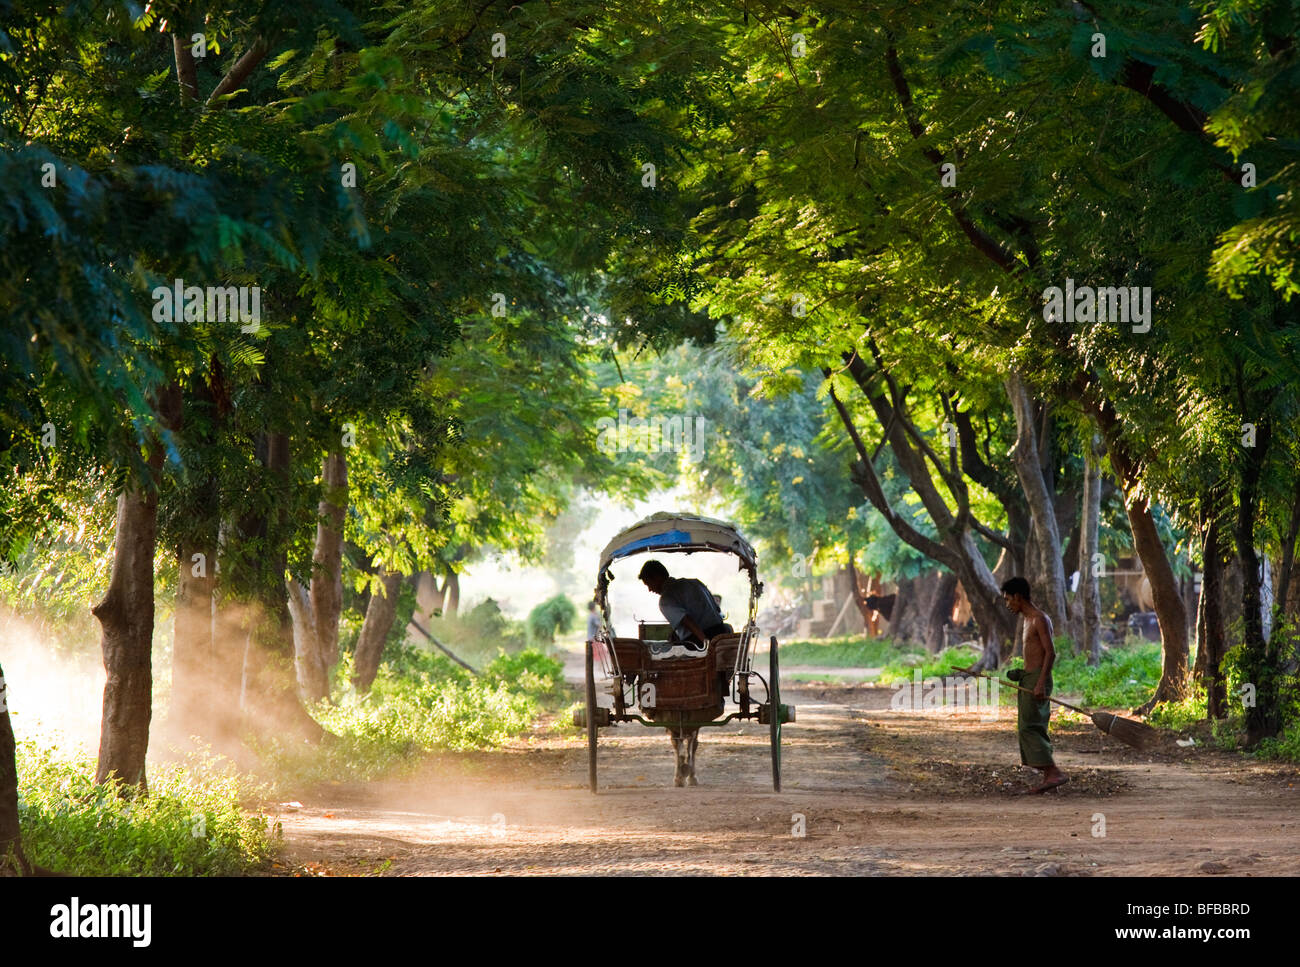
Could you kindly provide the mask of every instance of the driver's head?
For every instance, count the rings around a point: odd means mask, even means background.
[[[660,594],[669,575],[667,570],[663,564],[656,560],[649,560],[643,566],[639,573],[639,578],[652,593]]]

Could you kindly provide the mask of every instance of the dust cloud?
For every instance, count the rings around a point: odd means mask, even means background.
[[[36,624],[25,620],[8,610],[0,610],[0,665],[4,671],[8,704],[16,737],[20,740],[38,740],[43,747],[55,746],[94,753],[98,747],[104,686],[106,675],[98,656],[85,654],[69,655],[60,654],[54,641]]]

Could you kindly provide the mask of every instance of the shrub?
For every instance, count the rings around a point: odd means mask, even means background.
[[[1206,695],[1203,684],[1199,682],[1192,682],[1187,697],[1178,702],[1163,702],[1155,706],[1148,717],[1151,724],[1176,731],[1184,731],[1190,729],[1206,719],[1207,709]]]
[[[203,753],[190,754],[183,763],[150,767],[148,795],[120,797],[116,783],[94,784],[95,758],[88,754],[61,755],[56,747],[40,749],[32,740],[18,742],[19,812],[25,852],[33,862],[59,872],[85,876],[191,876],[243,874],[268,869],[279,848],[278,828],[269,828],[266,817],[244,813],[240,801],[261,790],[236,773],[225,760]]]
[[[502,650],[509,652],[521,651],[527,644],[527,634],[522,623],[509,619],[501,610],[498,603],[493,598],[486,598],[469,611],[457,616],[445,617],[432,622],[431,633],[465,660],[478,666],[488,663]]]
[[[484,671],[484,678],[491,682],[509,684],[516,690],[542,701],[560,699],[565,690],[563,662],[536,649],[528,649],[514,654],[502,654],[492,661]]]
[[[1078,695],[1085,706],[1128,707],[1140,704],[1148,698],[1158,682],[1161,670],[1161,645],[1157,642],[1143,642],[1132,647],[1106,649],[1098,666],[1088,666],[1086,656],[1069,655],[1059,650],[1053,673],[1055,692],[1059,695]]]
[[[461,751],[492,748],[527,730],[538,715],[540,698],[554,692],[562,680],[562,665],[536,652],[499,656],[478,678],[439,653],[399,644],[388,649],[370,691],[362,696],[351,689],[352,655],[342,655],[336,673],[337,704],[322,702],[312,709],[313,716],[338,739],[312,749],[271,740],[258,748],[273,776],[277,792],[290,792],[302,785],[338,779],[367,780],[414,766],[425,753],[437,750]]]
[[[922,653],[894,659],[885,665],[878,680],[883,684],[893,684],[899,682],[912,681],[918,668],[923,679],[934,677],[942,678],[956,674],[953,669],[954,665],[968,666],[980,659],[981,653],[979,648],[967,645],[950,647],[933,656]]]
[[[563,594],[558,594],[533,608],[526,621],[529,642],[535,645],[552,645],[557,634],[572,630],[577,617],[577,610],[573,603]]]

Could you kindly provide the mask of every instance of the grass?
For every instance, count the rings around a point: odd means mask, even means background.
[[[952,665],[969,665],[980,657],[978,648],[951,648],[934,657],[917,647],[900,647],[887,639],[845,638],[794,641],[781,645],[782,666],[792,668],[786,679],[794,682],[827,681],[844,682],[863,681],[846,676],[803,673],[794,670],[799,664],[832,667],[880,667],[882,672],[873,680],[889,686],[915,681],[918,670],[922,679],[942,678],[952,674]],[[1161,644],[1141,640],[1105,650],[1098,666],[1089,666],[1085,656],[1068,655],[1063,642],[1058,643],[1058,657],[1054,667],[1054,691],[1057,696],[1077,698],[1079,704],[1093,708],[1133,708],[1149,699],[1161,675]],[[1206,721],[1206,701],[1203,687],[1194,681],[1187,699],[1159,704],[1148,718],[1154,726],[1176,732],[1190,732]],[[1250,754],[1259,759],[1300,762],[1300,712],[1285,717],[1288,723],[1279,737],[1263,740]],[[1236,749],[1245,724],[1239,710],[1225,720],[1212,723],[1209,733],[1215,745],[1223,749]],[[1003,690],[1002,702],[1014,701],[1014,692]],[[1006,668],[1023,666],[1022,659],[1014,659]],[[1056,714],[1069,718],[1074,714],[1058,708]]]
[[[1150,724],[1173,731],[1186,732],[1195,728],[1205,721],[1207,713],[1205,692],[1201,683],[1197,682],[1192,685],[1189,695],[1180,702],[1164,702],[1154,707],[1148,717]]]
[[[496,657],[478,678],[440,654],[406,646],[391,648],[369,692],[363,695],[341,685],[351,679],[351,656],[345,654],[337,669],[340,696],[334,705],[323,701],[311,710],[315,719],[338,739],[316,748],[304,748],[272,740],[258,747],[270,774],[272,787],[277,796],[327,781],[370,780],[411,770],[429,752],[491,749],[530,729],[543,708],[556,708],[567,698],[561,661],[534,649]]]
[[[55,871],[84,876],[152,875],[157,876],[239,875],[269,871],[280,848],[279,828],[251,804],[300,796],[304,787],[330,781],[373,779],[413,767],[429,752],[490,749],[531,728],[540,711],[569,701],[561,662],[537,650],[497,655],[476,678],[441,655],[407,647],[390,648],[368,695],[350,691],[350,655],[337,668],[338,704],[321,703],[312,710],[323,726],[339,738],[316,747],[293,746],[273,739],[255,747],[261,756],[262,782],[237,772],[228,761],[202,751],[172,765],[149,765],[149,795],[122,797],[116,784],[94,784],[95,758],[25,741],[18,745],[20,817],[25,852],[33,862]]]
[[[1089,666],[1085,656],[1071,656],[1060,650],[1053,671],[1054,687],[1057,694],[1079,696],[1082,705],[1116,708],[1136,706],[1147,700],[1158,682],[1161,669],[1161,651],[1159,642],[1143,642],[1137,645],[1111,648],[1104,652],[1098,666]]]
[[[886,638],[866,638],[862,636],[848,636],[838,638],[812,641],[802,640],[779,643],[780,660],[783,666],[809,665],[831,667],[881,667],[905,654],[922,653],[914,650],[901,648]]]
[[[883,684],[894,684],[907,681],[914,681],[918,669],[922,679],[935,677],[942,678],[954,675],[953,665],[969,666],[979,659],[981,652],[980,648],[968,646],[949,647],[936,655],[919,652],[897,658],[885,665],[878,679]]]
[[[915,646],[899,646],[887,639],[847,637],[820,641],[797,641],[781,645],[782,666],[815,665],[829,667],[879,667],[883,670],[875,680],[887,686],[913,680],[918,670],[922,679],[950,676],[954,665],[966,666],[980,659],[980,649],[970,646],[949,648],[934,656]],[[1055,693],[1078,697],[1083,705],[1102,707],[1134,707],[1147,699],[1158,681],[1161,668],[1160,643],[1146,641],[1105,651],[1098,667],[1089,666],[1084,656],[1069,655],[1061,647],[1054,669]],[[1204,698],[1180,704],[1161,706],[1162,726],[1176,729],[1204,714]],[[1024,663],[1017,658],[1006,667],[1018,667]],[[797,671],[792,673],[791,680],[805,680]]]
[[[245,874],[268,871],[280,847],[279,830],[262,815],[245,812],[241,804],[260,791],[245,777],[238,776],[225,760],[202,753],[190,755],[185,763],[150,768],[148,796],[121,797],[115,784],[94,784],[95,758],[88,754],[64,754],[57,748],[39,748],[29,740],[18,742],[19,811],[24,851],[32,862],[58,872],[82,876],[213,876]]]
[[[830,674],[800,673],[796,672],[788,675],[782,674],[782,680],[805,683],[857,684],[865,679],[842,675]]]

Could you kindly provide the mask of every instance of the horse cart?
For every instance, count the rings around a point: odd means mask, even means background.
[[[596,592],[602,628],[585,646],[585,707],[575,711],[574,724],[587,730],[590,791],[597,792],[598,731],[632,721],[669,731],[677,758],[675,785],[695,785],[694,760],[700,728],[721,727],[734,720],[754,720],[769,728],[773,789],[781,791],[781,725],[795,721],[795,706],[780,704],[778,641],[771,636],[766,678],[751,666],[758,629],[754,617],[763,586],[757,575],[756,555],[751,545],[729,523],[693,515],[656,513],[618,534],[601,553]],[[610,615],[609,594],[612,564],[640,554],[720,552],[735,556],[750,580],[746,623],[739,632],[714,636],[702,651],[665,647],[670,629],[667,623],[639,622],[637,637],[615,637]],[[737,709],[723,716],[728,698]],[[607,705],[600,704],[600,696],[608,697]],[[754,682],[762,686],[756,696]]]

